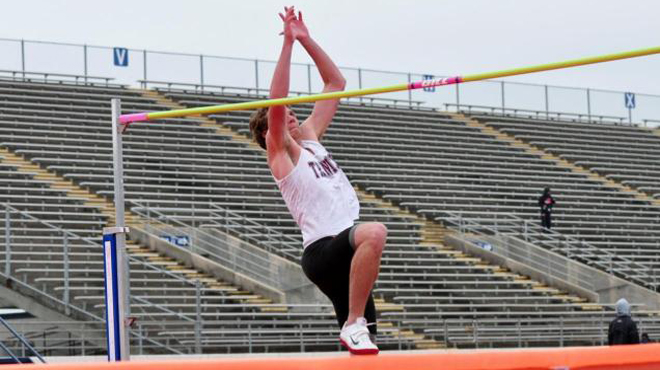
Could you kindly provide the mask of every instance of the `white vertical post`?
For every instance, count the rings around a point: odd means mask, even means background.
[[[202,354],[202,347],[201,338],[202,324],[201,307],[202,303],[201,296],[201,283],[198,278],[195,283],[196,295],[196,316],[194,328],[195,342],[195,354]]]
[[[145,81],[144,84],[144,88],[146,88],[147,82],[146,82],[148,78],[147,75],[147,53],[146,49],[144,50],[143,51],[143,80]]]
[[[64,291],[64,298],[63,298],[65,305],[65,314],[70,316],[70,302],[69,279],[69,256],[68,235],[65,231],[63,234],[63,257]]]
[[[311,73],[311,66],[308,62],[307,67],[308,91],[309,94],[312,94],[312,90]]]
[[[504,115],[505,105],[505,82],[503,81],[501,81],[501,100],[503,113]]]
[[[5,259],[5,274],[9,279],[11,272],[11,213],[9,204],[6,204],[5,225],[5,248],[6,246],[5,254],[6,252]]]
[[[255,79],[256,95],[260,94],[259,93],[259,66],[258,59],[255,59],[254,64],[255,62]]]
[[[549,108],[548,85],[544,85],[544,91],[545,103],[546,119],[549,119]]]
[[[203,93],[204,89],[204,59],[202,54],[200,54],[200,89]]]
[[[21,63],[23,75],[24,79],[25,77],[25,42],[22,38],[21,41]]]
[[[112,117],[113,157],[114,181],[114,204],[116,212],[115,221],[116,227],[104,230],[104,247],[113,249],[116,262],[106,267],[106,280],[113,275],[116,283],[116,293],[117,325],[120,331],[116,334],[120,348],[117,352],[118,357],[111,358],[109,349],[108,353],[110,361],[125,361],[130,359],[130,352],[128,330],[129,330],[127,317],[130,317],[129,292],[129,268],[125,245],[125,234],[127,230],[124,217],[124,198],[123,165],[121,127],[119,120],[121,109],[121,103],[119,99],[111,99]],[[111,239],[106,241],[106,235]],[[105,307],[109,308],[107,300]],[[109,294],[106,290],[106,299]],[[111,266],[117,270],[112,271]],[[106,289],[108,285],[106,281]]]
[[[88,63],[87,46],[85,43],[83,46],[83,52],[84,72],[84,78],[86,84],[88,80]]]
[[[362,72],[361,68],[358,68],[358,85],[359,89],[362,89]],[[359,98],[360,103],[363,99],[361,95]],[[373,100],[372,101],[373,103]]]
[[[412,107],[412,89],[408,89],[408,93],[409,107]],[[412,78],[411,73],[408,73],[407,76],[407,81],[409,85],[412,81]]]
[[[587,106],[588,120],[590,124],[591,122],[591,102],[590,93],[590,89],[588,89],[586,90],[587,102]]]

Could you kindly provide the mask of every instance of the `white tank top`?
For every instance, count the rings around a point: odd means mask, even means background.
[[[288,209],[300,228],[302,233],[304,247],[324,237],[337,235],[342,231],[354,225],[354,221],[359,218],[359,202],[356,194],[343,171],[339,168],[325,148],[320,143],[313,141],[301,141],[302,149],[298,162],[290,173],[282,179],[276,181]]]

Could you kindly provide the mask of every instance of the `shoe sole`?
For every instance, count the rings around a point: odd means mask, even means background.
[[[379,353],[379,349],[352,349],[344,340],[340,339],[340,342],[344,348],[346,348],[351,354],[356,355],[374,355]]]

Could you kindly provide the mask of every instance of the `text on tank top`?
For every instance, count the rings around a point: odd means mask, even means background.
[[[324,237],[337,235],[342,231],[352,226],[359,216],[359,203],[356,193],[344,173],[321,144],[314,141],[302,141],[302,149],[297,163],[291,173],[276,182],[281,192],[283,198],[291,214],[301,230],[303,238],[304,247]]]

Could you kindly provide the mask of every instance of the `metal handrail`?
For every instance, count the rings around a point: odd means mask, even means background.
[[[96,76],[85,75],[87,76],[72,74],[53,73],[45,72],[23,71],[7,70],[0,70],[0,73],[6,74],[10,74],[13,79],[17,78],[18,74],[19,76],[25,79],[27,75],[42,76],[44,81],[47,81],[49,76],[54,77],[59,77],[72,78],[77,84],[81,79],[86,83],[90,82],[86,80],[95,80],[104,81],[106,86],[125,86],[118,84],[111,84],[108,82],[116,79],[112,77]]]
[[[20,364],[21,362],[19,358],[7,347],[3,344],[5,343],[0,342],[0,348],[9,355],[16,364]]]
[[[42,356],[27,342],[23,336],[19,333],[0,316],[0,323],[8,329],[13,336],[32,352],[42,363],[46,363]],[[10,351],[7,352],[15,359],[16,359]],[[20,363],[20,361],[17,362]]]
[[[642,121],[644,125],[645,128],[649,126],[647,125],[650,123],[656,123],[660,124],[660,120],[650,119],[642,119]]]
[[[510,213],[499,213],[498,215],[509,217],[510,220],[494,219],[496,224],[492,226],[484,225],[469,218],[464,218],[462,214],[448,211],[443,211],[448,217],[439,216],[434,219],[455,224],[462,234],[466,229],[472,232],[485,234],[480,230],[486,230],[494,235],[501,234],[522,236],[522,240],[531,242],[553,252],[557,252],[580,263],[580,259],[591,262],[593,266],[612,275],[619,274],[642,285],[655,288],[655,275],[650,273],[654,270],[647,266],[598,248],[588,243],[554,231],[545,229],[529,221],[520,218]],[[631,275],[628,271],[644,272],[643,274]],[[569,248],[561,248],[562,243]],[[574,245],[579,247],[574,250]],[[537,236],[543,236],[544,240]]]
[[[198,237],[192,245],[191,250],[195,251],[195,249],[200,248],[205,252],[210,254],[215,258],[227,266],[239,271],[246,273],[252,277],[268,283],[272,286],[276,287],[280,287],[282,281],[271,277],[270,264],[267,258],[261,255],[256,254],[247,250],[241,250],[240,255],[231,251],[231,246],[224,240],[200,228],[194,228],[195,232],[214,242],[213,243],[200,241]],[[127,202],[132,205],[131,211],[144,218],[147,222],[148,233],[151,227],[171,228],[181,233],[187,234],[191,226],[178,219],[174,216],[168,215],[134,201]],[[237,265],[237,261],[241,263]]]
[[[284,234],[265,225],[259,223],[247,217],[241,215],[237,213],[221,207],[215,204],[210,204],[211,208],[215,209],[225,214],[225,216],[212,212],[210,213],[220,219],[226,218],[230,221],[238,219],[257,228],[263,229],[270,240],[279,241],[280,244],[284,244],[294,250],[300,251],[301,241],[289,235]],[[292,254],[285,250],[273,250],[270,246],[266,246],[268,250],[275,253],[281,253],[297,261],[301,258],[300,253]],[[287,240],[289,242],[284,242],[283,240]]]
[[[12,280],[12,284],[20,286],[43,297],[49,301],[63,306],[66,311],[72,310],[98,323],[105,323],[105,319],[89,311],[74,305],[70,301],[63,300],[22,281],[12,277],[10,269],[0,270],[0,276],[4,277]],[[17,213],[27,218],[28,220],[38,222],[65,236],[65,238],[80,240],[85,242],[85,245],[96,248],[100,247],[99,242],[93,242],[90,238],[82,237],[76,234],[33,216],[28,212],[19,210],[5,202],[5,207],[7,214],[7,222],[11,213]],[[177,353],[176,349],[152,339],[139,337],[161,348]],[[147,263],[133,257],[129,256],[129,260],[142,264],[166,274],[171,274],[170,272]],[[10,243],[10,238],[7,238],[10,231],[10,224],[6,223],[6,243]],[[6,262],[9,267],[10,259],[10,255],[6,255]],[[132,337],[140,334],[131,332]],[[65,288],[69,282],[65,281]],[[176,278],[182,279],[180,276]]]
[[[510,112],[514,114],[519,113],[535,113],[537,118],[544,115],[546,119],[552,116],[556,116],[558,120],[564,117],[570,118],[575,116],[580,122],[591,122],[593,118],[599,118],[599,123],[607,122],[602,119],[610,119],[619,123],[622,125],[627,118],[618,116],[612,116],[596,114],[591,114],[573,113],[553,111],[521,109],[510,107],[505,107],[489,106],[469,104],[465,104],[445,103],[445,109],[449,111],[449,107],[456,107],[456,111],[460,111],[463,107],[467,108],[468,114],[477,113],[486,113],[483,111],[489,111],[493,114],[500,111],[503,114]],[[472,108],[481,109],[474,112],[472,112]],[[588,120],[583,121],[584,117]]]
[[[219,90],[221,94],[225,93],[225,90],[230,90],[247,91],[248,95],[252,95],[253,91],[255,97],[260,97],[267,96],[270,90],[265,88],[228,86],[224,85],[214,85],[202,83],[190,83],[150,80],[138,79],[137,81],[142,88],[147,88],[151,85],[162,85],[166,86],[168,90],[176,89],[177,86],[186,87],[192,87],[195,92],[204,92],[210,89],[209,92],[213,92],[213,88]],[[348,102],[352,99],[361,101],[364,100],[369,100],[372,104],[375,102],[392,102],[395,106],[401,104],[410,105],[414,104],[419,107],[426,102],[419,100],[386,98],[367,96],[347,98]],[[291,95],[302,96],[314,94],[311,91],[290,91]],[[181,90],[188,91],[182,88],[181,88]]]

